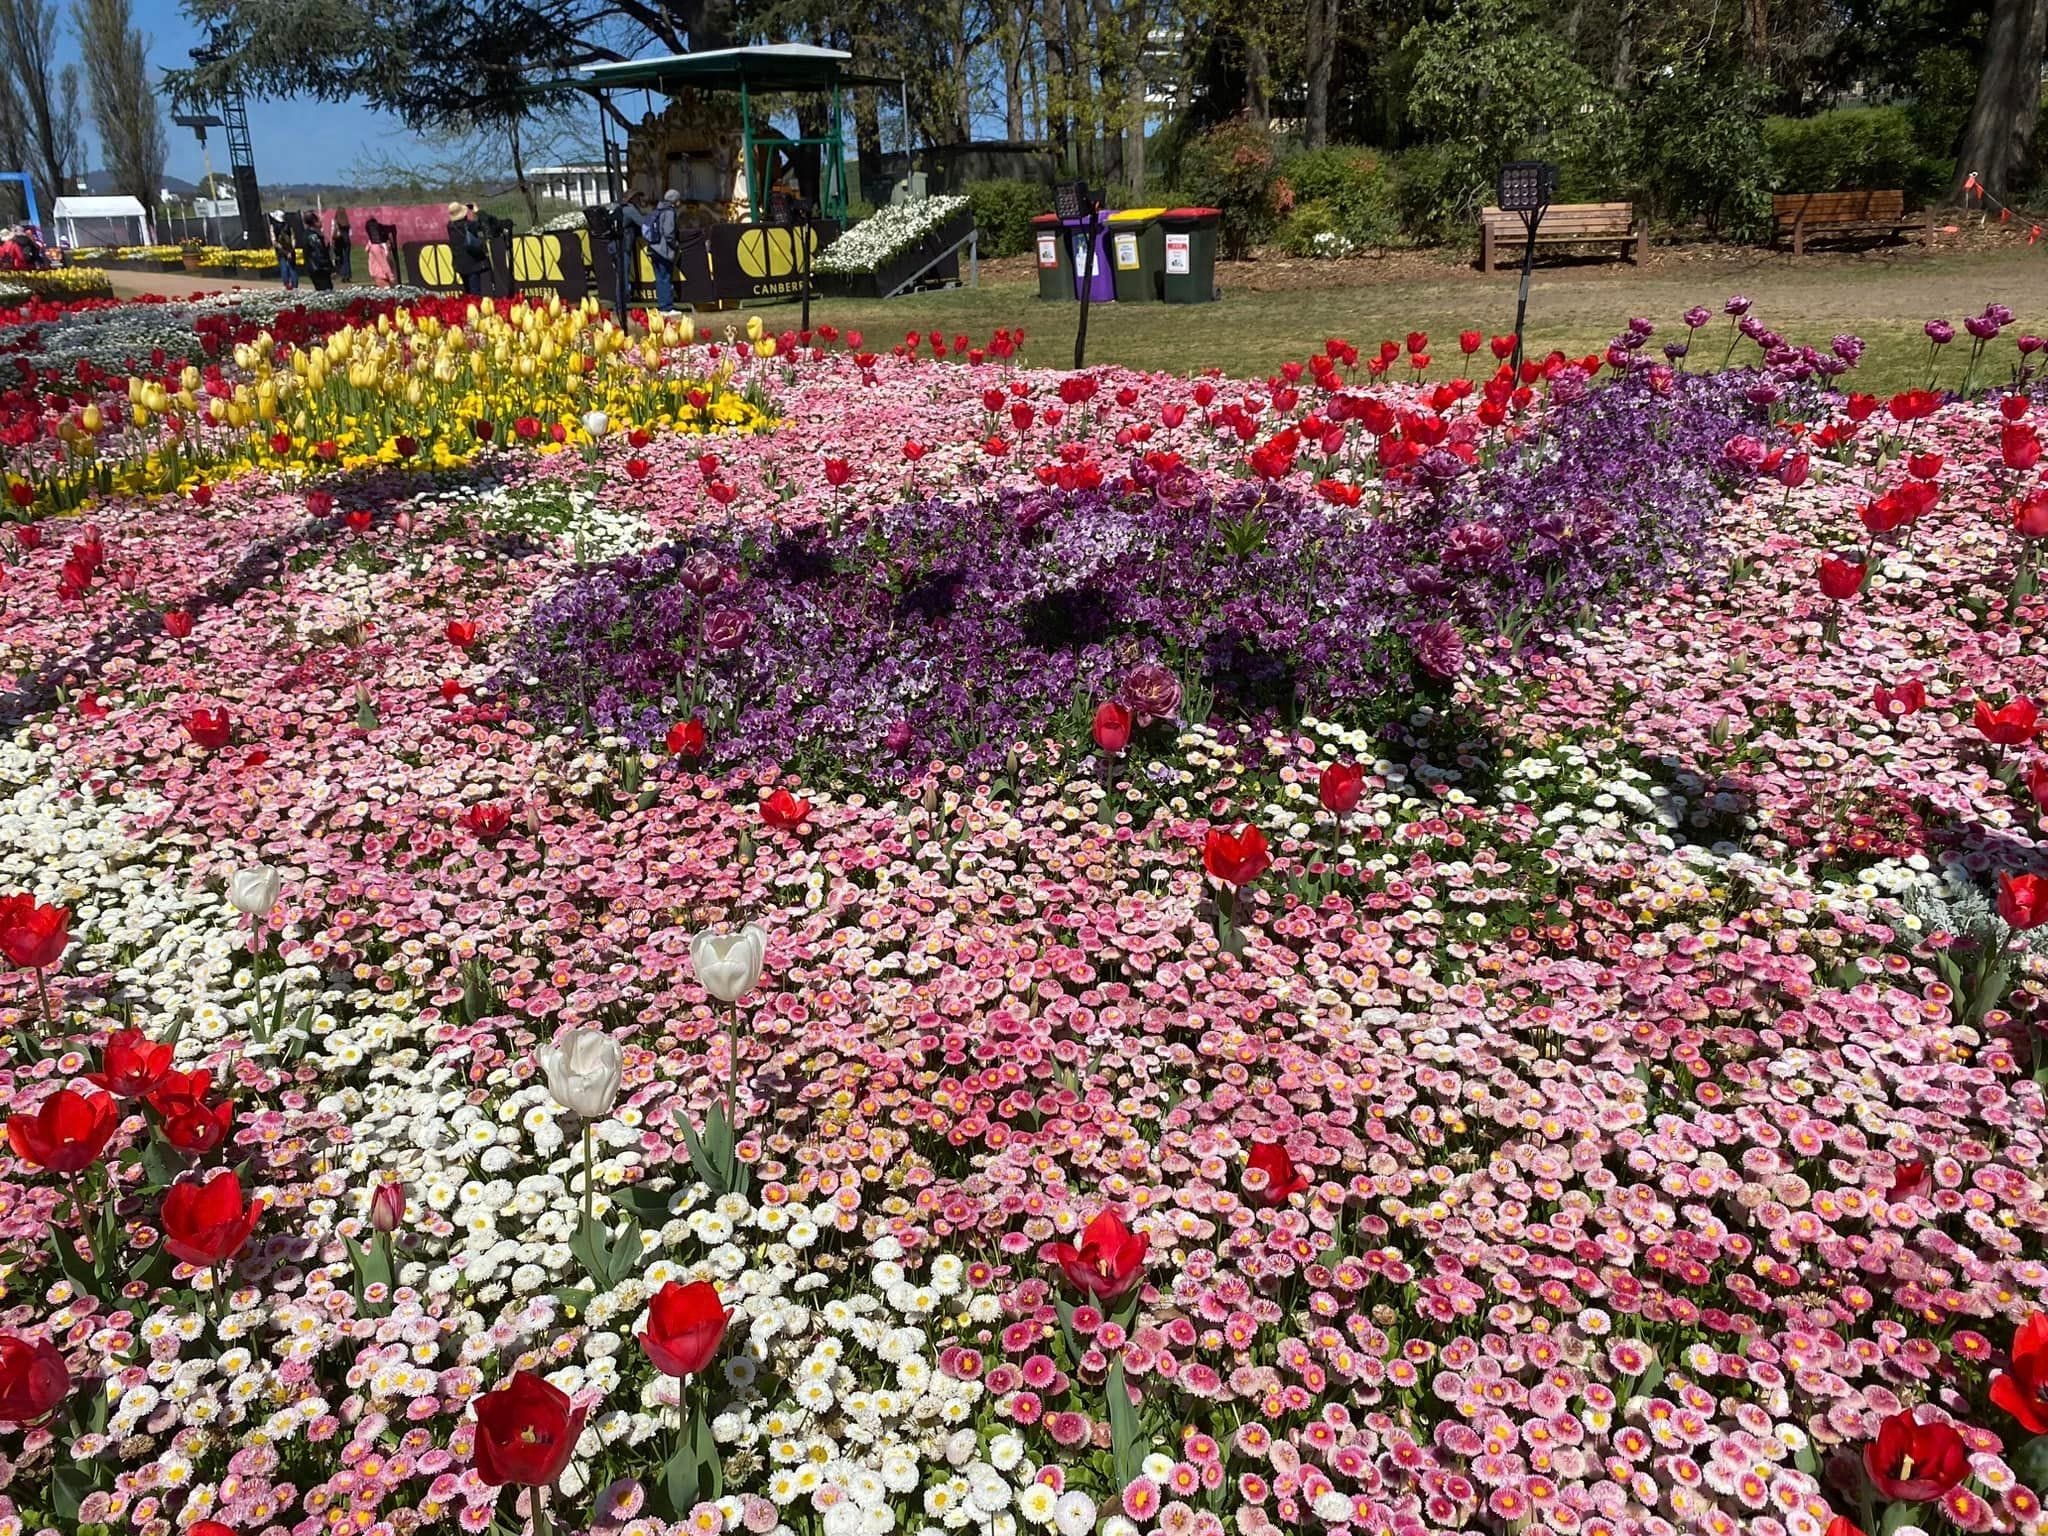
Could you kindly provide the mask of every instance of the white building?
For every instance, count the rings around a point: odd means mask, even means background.
[[[603,164],[578,164],[532,168],[528,172],[528,180],[536,199],[568,204],[577,207],[595,206],[607,202],[607,186],[605,168]]]

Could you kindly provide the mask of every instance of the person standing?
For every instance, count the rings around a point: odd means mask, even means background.
[[[675,266],[679,236],[680,192],[673,188],[664,193],[658,206],[648,215],[645,225],[645,237],[654,273],[657,309],[665,314],[673,309]]]
[[[366,224],[366,263],[370,280],[379,287],[392,286],[396,280],[394,263],[395,243],[395,227],[370,219]]]
[[[452,200],[448,205],[448,236],[454,272],[460,281],[463,292],[471,296],[482,296],[483,277],[488,268],[488,255],[474,205]]]
[[[334,270],[343,282],[352,282],[352,235],[348,210],[338,207],[334,212],[332,248]]]
[[[333,289],[334,262],[331,248],[321,228],[317,211],[312,209],[302,211],[301,261],[316,291],[329,292]]]
[[[272,212],[270,216],[272,249],[278,261],[280,276],[284,289],[296,292],[298,286],[298,272],[296,262],[296,249],[283,212]]]

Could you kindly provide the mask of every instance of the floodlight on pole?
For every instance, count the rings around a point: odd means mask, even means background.
[[[1497,206],[1507,212],[1519,213],[1525,225],[1526,239],[1518,298],[1513,365],[1519,372],[1522,356],[1522,339],[1537,229],[1543,216],[1556,197],[1559,174],[1555,164],[1534,160],[1510,162],[1502,166],[1497,179]]]

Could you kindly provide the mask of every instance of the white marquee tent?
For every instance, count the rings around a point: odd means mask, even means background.
[[[146,213],[140,202],[131,196],[72,196],[57,198],[53,210],[54,236],[58,243],[72,247],[140,245],[148,243],[151,237]]]

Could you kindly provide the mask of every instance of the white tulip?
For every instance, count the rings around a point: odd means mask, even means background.
[[[583,415],[582,424],[586,432],[593,438],[603,437],[608,427],[609,423],[606,413],[600,410],[593,410]]]
[[[261,916],[269,913],[276,905],[281,892],[282,876],[280,871],[270,866],[257,865],[235,871],[229,878],[227,889],[228,900],[236,910],[246,915]]]
[[[535,1055],[546,1076],[550,1093],[560,1106],[590,1121],[608,1115],[616,1101],[621,1087],[622,1053],[619,1044],[603,1030],[577,1027],[561,1037],[559,1042],[539,1049]]]
[[[725,933],[709,930],[699,933],[692,941],[691,954],[697,978],[707,991],[723,1002],[733,1003],[753,989],[759,980],[765,955],[766,935],[758,925],[749,924],[737,933]]]

